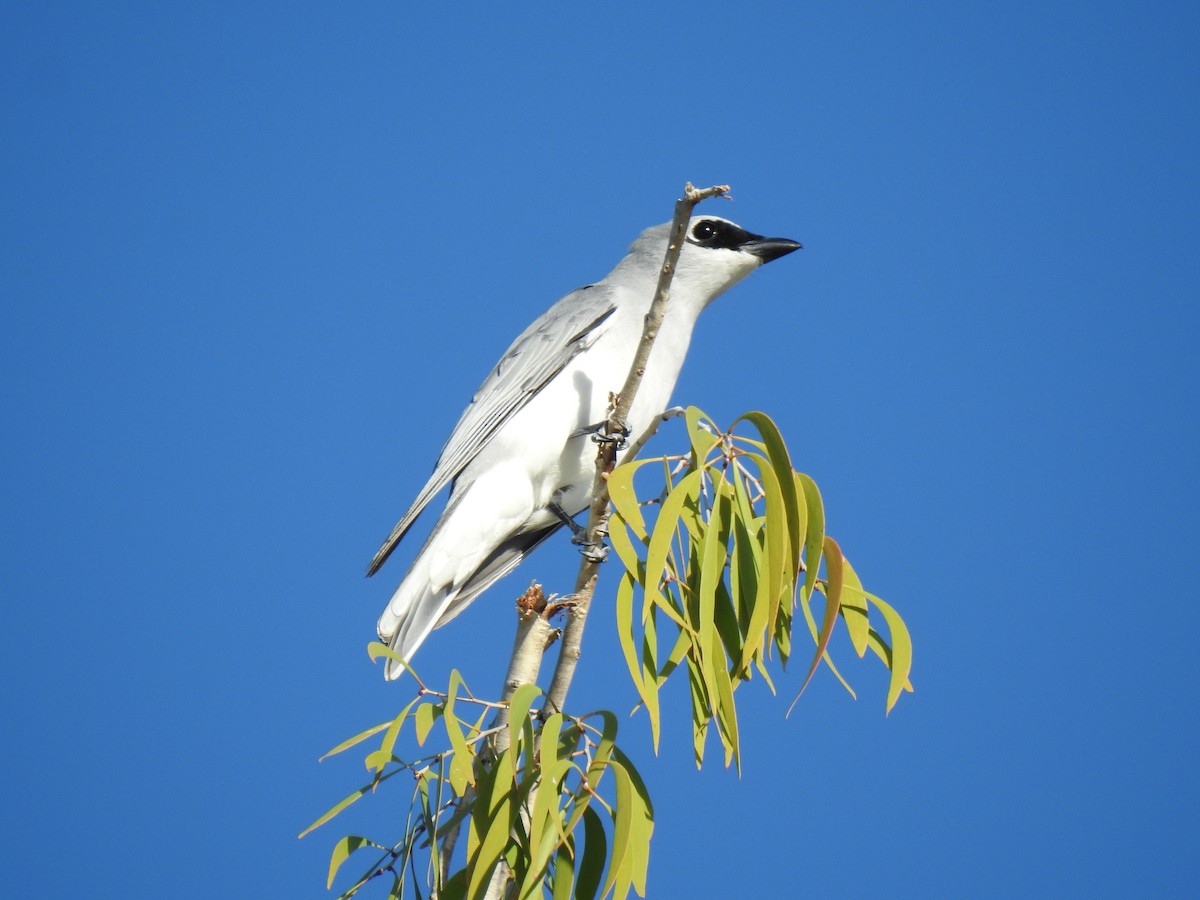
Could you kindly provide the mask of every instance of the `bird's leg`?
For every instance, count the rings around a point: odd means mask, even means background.
[[[603,562],[607,556],[608,549],[603,540],[603,534],[599,535],[599,540],[594,542],[587,540],[587,529],[575,522],[562,506],[552,500],[548,505],[548,509],[565,525],[571,530],[572,534],[571,542],[581,548],[581,552],[589,561],[597,563]]]
[[[548,509],[565,525],[572,531],[572,542],[578,545],[582,545],[586,543],[586,528],[576,523],[570,515],[555,501],[551,500],[548,505]]]

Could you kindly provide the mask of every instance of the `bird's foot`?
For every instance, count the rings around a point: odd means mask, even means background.
[[[571,434],[571,438],[590,434],[592,440],[599,444],[611,443],[616,444],[616,450],[623,450],[627,444],[627,439],[631,433],[630,429],[622,424],[616,431],[609,431],[609,423],[607,420],[591,425],[582,427]]]
[[[597,564],[604,562],[607,558],[608,548],[604,542],[606,531],[602,525],[596,535],[596,540],[589,540],[587,528],[576,523],[563,507],[553,501],[547,506],[572,532],[571,543],[580,547],[580,552],[590,562]]]
[[[605,520],[597,524],[593,540],[588,541],[586,533],[578,536],[579,540],[572,540],[580,546],[580,551],[586,560],[597,565],[606,561],[608,550],[605,540],[608,533]]]
[[[627,427],[623,426],[618,431],[609,433],[607,430],[598,431],[592,434],[592,440],[598,444],[615,444],[615,449],[619,451],[625,449],[627,445],[627,440],[632,431]]]
[[[581,553],[587,561],[598,565],[606,561],[609,550],[607,545],[602,540],[588,543],[584,541],[576,542],[573,538],[573,542],[579,543],[581,547]]]

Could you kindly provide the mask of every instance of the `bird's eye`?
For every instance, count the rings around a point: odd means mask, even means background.
[[[709,220],[703,220],[694,226],[692,234],[695,241],[699,243],[704,243],[710,241],[716,236],[717,232],[716,224]]]

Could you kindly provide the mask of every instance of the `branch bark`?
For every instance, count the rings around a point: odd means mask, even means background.
[[[501,705],[491,725],[499,729],[495,735],[493,759],[504,753],[510,746],[510,731],[508,727],[510,708],[507,704],[518,687],[527,683],[536,684],[545,651],[551,641],[554,630],[545,615],[547,603],[542,589],[534,583],[517,602],[518,627],[502,692]],[[491,875],[484,900],[501,900],[506,894],[511,881],[511,869],[502,858]],[[442,846],[447,861],[442,881],[448,880],[449,857],[453,850],[452,842],[448,851]],[[456,827],[452,836],[457,841],[458,831]]]
[[[554,630],[544,615],[546,607],[546,599],[540,587],[535,584],[530,587],[518,601],[518,626],[508,670],[503,686],[502,705],[491,725],[501,729],[496,736],[494,753],[498,756],[508,749],[510,743],[508,702],[517,688],[526,683],[537,684],[541,662]]]
[[[728,185],[697,189],[687,182],[683,197],[676,202],[669,241],[652,304],[646,316],[640,343],[626,378],[603,429],[606,437],[627,434],[626,422],[664,318],[672,280],[694,207],[705,198],[728,195]],[[576,580],[573,604],[569,612],[556,665],[541,713],[542,717],[562,710],[581,652],[582,635],[598,575],[598,562],[584,555]],[[505,702],[521,684],[536,683],[542,658],[552,631],[544,614],[546,604],[539,588],[535,599],[533,586],[519,602],[519,625],[502,694]],[[618,441],[603,441],[598,448],[586,540],[593,545],[601,544],[607,534],[608,498],[607,479],[615,465]],[[507,895],[512,875],[503,860],[493,870],[485,895],[486,900],[499,900]],[[625,455],[632,459],[661,423],[679,411],[671,409],[656,417]],[[496,735],[495,752],[497,756],[509,747],[509,729],[502,727]],[[499,710],[492,726],[505,726],[509,722],[507,705]],[[451,853],[458,830],[449,836]]]
[[[697,190],[690,182],[685,185],[684,196],[676,202],[669,241],[652,304],[645,318],[641,339],[630,369],[605,426],[606,436],[626,433],[626,421],[645,372],[652,348],[665,316],[671,283],[694,207],[703,200],[715,196],[727,196],[730,189],[726,184]],[[563,641],[543,710],[544,715],[562,710],[579,659],[582,636],[599,569],[597,562],[585,556],[580,566],[575,586],[578,603],[569,613],[563,636]],[[598,451],[587,530],[587,541],[594,545],[601,543],[606,535],[609,514],[607,480],[615,464],[618,443],[603,442]]]

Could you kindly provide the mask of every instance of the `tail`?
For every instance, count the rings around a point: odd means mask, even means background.
[[[511,571],[534,549],[560,526],[555,524],[542,529],[512,536],[497,547],[462,585],[449,585],[439,589],[432,589],[422,563],[423,552],[414,563],[393,595],[379,620],[378,629],[379,638],[408,663],[432,631],[450,621],[496,581]],[[385,668],[385,679],[394,680],[404,673],[404,666],[395,660],[388,659]]]
[[[451,587],[436,591],[430,589],[427,583],[413,577],[415,573],[411,571],[399,586],[379,619],[378,632],[380,639],[407,662],[411,661],[417,650],[436,626],[444,611],[451,603],[456,593]],[[403,665],[390,657],[386,662],[385,678],[393,681],[405,672]]]

